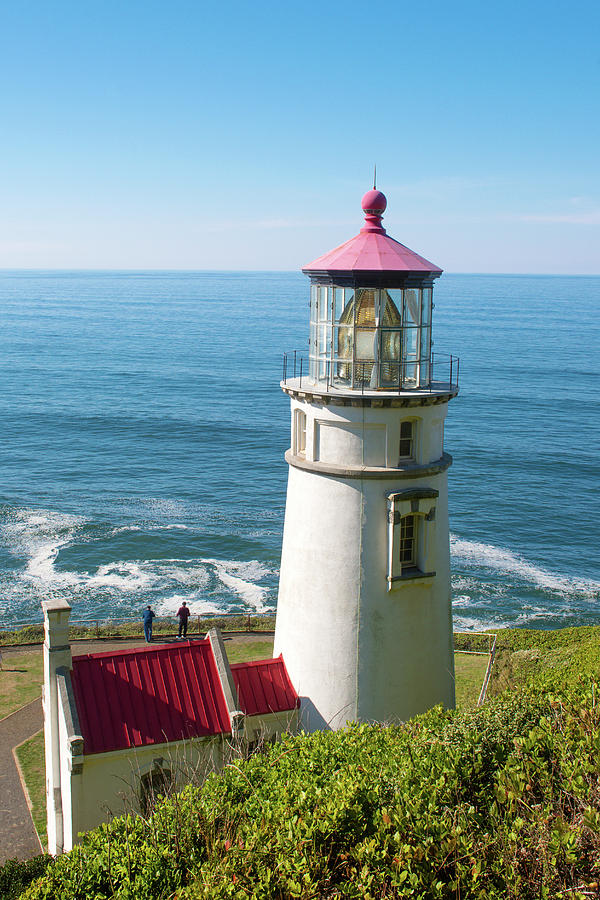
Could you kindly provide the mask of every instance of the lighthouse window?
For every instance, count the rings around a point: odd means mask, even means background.
[[[416,488],[398,491],[388,495],[388,557],[387,574],[388,590],[392,590],[394,584],[421,578],[433,577],[436,573],[429,567],[433,559],[433,537],[435,530],[435,502],[440,493],[436,489]]]
[[[295,434],[294,445],[295,455],[305,456],[306,452],[306,414],[301,410],[296,409],[295,412]]]
[[[412,420],[402,421],[400,428],[400,434],[399,455],[400,459],[414,459],[415,427],[416,423]]]
[[[402,569],[416,566],[416,518],[413,514],[402,517],[400,524],[399,557]]]

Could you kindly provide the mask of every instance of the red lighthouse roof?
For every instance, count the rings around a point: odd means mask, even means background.
[[[354,274],[366,272],[377,273],[389,272],[398,274],[437,277],[442,273],[441,269],[388,235],[382,225],[381,220],[387,205],[385,195],[380,191],[373,189],[365,194],[362,199],[362,208],[365,214],[365,224],[357,235],[331,251],[303,266],[302,271],[307,274]]]

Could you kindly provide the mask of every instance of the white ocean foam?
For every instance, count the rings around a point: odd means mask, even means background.
[[[216,615],[223,614],[223,609],[216,606],[215,604],[205,600],[195,599],[186,594],[176,594],[163,599],[156,605],[157,614],[163,616],[175,616],[177,611],[183,602],[186,601],[192,615]]]
[[[453,621],[453,627],[454,631],[485,631],[494,630],[503,627],[496,623],[485,621],[484,620],[465,616],[454,616]]]
[[[181,530],[189,530],[189,526],[181,523],[173,523],[160,525],[158,524],[144,523],[144,525],[127,525],[115,527],[110,533],[111,536],[115,536],[122,533],[139,532]]]
[[[116,527],[110,532],[110,536],[114,536],[118,534],[124,533],[135,532],[139,532],[143,530],[141,526],[131,525],[123,526]]]
[[[492,570],[514,574],[544,590],[566,597],[582,596],[589,599],[600,599],[600,582],[590,579],[584,579],[560,575],[545,570],[529,562],[523,557],[509,550],[481,542],[473,542],[461,539],[454,535],[450,535],[450,545],[452,556],[470,564],[481,566]]]
[[[452,603],[453,609],[460,608],[464,608],[472,605],[472,600],[470,596],[460,596],[453,598]]]
[[[271,607],[266,604],[266,589],[255,583],[271,573],[271,570],[258,561],[254,560],[244,562],[229,560],[206,559],[202,561],[213,566],[218,577],[224,585],[238,594],[245,604],[251,607],[260,613],[268,611]]]
[[[157,582],[157,576],[149,567],[137,562],[117,562],[98,567],[96,574],[86,579],[86,586],[90,588],[114,588],[121,591],[137,592],[151,587]]]
[[[24,577],[43,586],[76,587],[80,579],[75,573],[55,571],[55,562],[61,549],[69,545],[73,540],[78,530],[85,521],[83,517],[44,510],[14,509],[11,516],[1,527],[1,534],[11,553],[18,557],[26,557]]]
[[[83,579],[86,587],[101,589],[111,588],[126,592],[138,592],[157,588],[166,589],[173,585],[193,586],[197,591],[207,585],[209,577],[205,566],[192,565],[187,568],[183,565],[186,561],[182,560],[164,560],[160,562],[142,561],[121,561],[101,566],[97,570],[96,574]]]

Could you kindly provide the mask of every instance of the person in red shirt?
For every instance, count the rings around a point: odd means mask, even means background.
[[[188,620],[190,615],[190,611],[185,601],[183,601],[181,606],[176,614],[179,619],[179,630],[178,637],[179,639],[187,637],[187,632]]]

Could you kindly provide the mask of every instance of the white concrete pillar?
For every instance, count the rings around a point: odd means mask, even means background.
[[[53,856],[64,851],[61,781],[59,703],[57,679],[57,669],[63,667],[70,670],[72,666],[72,659],[68,633],[68,626],[71,606],[64,599],[52,599],[41,603],[44,616],[45,637],[43,650],[44,658],[44,674],[43,703],[45,740],[46,786],[48,849]]]

